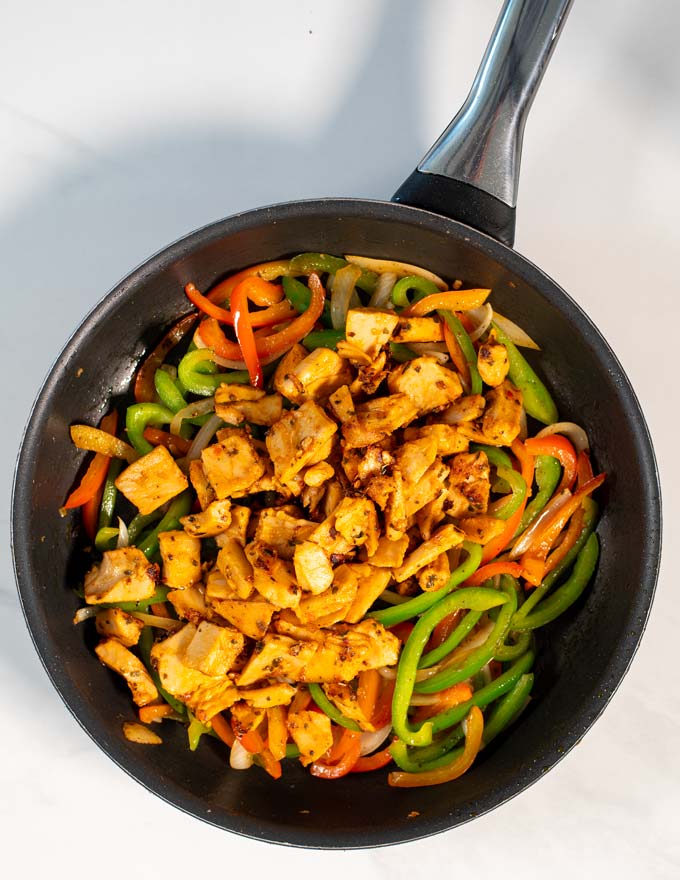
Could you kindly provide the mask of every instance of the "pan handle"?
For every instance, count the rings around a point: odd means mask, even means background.
[[[391,200],[427,209],[466,223],[511,246],[514,241],[516,204],[523,133],[527,116],[573,0],[506,0],[495,27],[471,90],[462,108],[415,170],[396,192]]]

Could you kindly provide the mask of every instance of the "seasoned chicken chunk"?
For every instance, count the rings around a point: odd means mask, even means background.
[[[337,707],[344,716],[354,721],[358,724],[362,731],[371,732],[376,730],[370,719],[366,717],[359,704],[356,692],[349,685],[342,683],[329,683],[322,686],[323,690],[328,699]]]
[[[356,577],[349,567],[343,565],[337,569],[332,587],[317,595],[307,594],[303,597],[295,611],[297,617],[304,624],[322,621],[324,626],[329,626],[343,619],[353,602],[357,592],[358,581]]]
[[[224,498],[213,502],[201,513],[192,513],[180,518],[180,522],[187,534],[196,538],[210,537],[224,532],[231,522],[231,503],[228,499]]]
[[[402,565],[393,572],[394,578],[398,583],[402,583],[414,575],[422,568],[429,565],[443,553],[462,543],[465,538],[464,534],[452,524],[446,524],[439,529],[429,540],[421,544],[407,556]]]
[[[288,730],[293,740],[300,750],[300,761],[305,767],[322,757],[333,746],[333,738],[330,718],[322,713],[306,710],[302,710],[295,713],[289,713],[287,721]]]
[[[200,585],[168,592],[167,598],[180,618],[187,620],[198,625],[201,621],[206,620],[213,622],[220,622],[220,617],[213,609],[206,604],[203,589]]]
[[[250,508],[239,505],[232,505],[230,509],[231,515],[231,520],[229,525],[224,531],[215,537],[217,545],[221,547],[226,542],[231,539],[236,540],[242,548],[246,544],[248,528],[250,522],[251,512]]]
[[[271,547],[257,542],[246,545],[245,553],[253,569],[254,583],[255,590],[269,602],[277,608],[294,608],[300,603],[300,588],[295,579],[292,569],[292,565],[286,560],[281,559]]]
[[[491,330],[488,340],[480,344],[477,355],[477,368],[484,383],[495,388],[504,381],[509,371],[509,360],[506,347],[496,340],[495,331]]]
[[[406,516],[410,517],[415,514],[426,505],[434,501],[446,493],[446,481],[450,471],[449,466],[444,464],[440,459],[435,459],[435,461],[416,484],[404,481],[404,491],[405,495],[404,506]]]
[[[522,407],[522,392],[506,379],[498,387],[488,392],[486,396],[487,404],[482,420],[482,429],[486,437],[496,444],[508,446],[516,439],[520,432]]]
[[[447,554],[444,552],[437,557],[430,563],[421,569],[417,574],[417,580],[420,587],[424,592],[432,592],[442,588],[447,582],[450,576],[451,571]]]
[[[504,530],[507,524],[505,520],[499,519],[495,517],[486,515],[475,516],[459,519],[458,525],[465,534],[467,539],[475,543],[486,544],[498,537]]]
[[[303,590],[316,594],[325,592],[333,581],[333,569],[329,557],[323,548],[319,545],[310,541],[304,541],[295,548],[294,561],[295,575],[298,583]]]
[[[114,638],[126,647],[130,647],[138,643],[144,625],[142,621],[119,608],[114,607],[99,611],[96,615],[96,631],[105,638]]]
[[[270,429],[266,439],[266,446],[274,465],[276,476],[284,483],[296,476],[303,468],[328,458],[328,445],[337,431],[337,426],[314,401],[306,401],[296,410],[287,411]]]
[[[329,396],[328,405],[333,414],[339,422],[344,422],[351,418],[355,415],[355,405],[349,388],[346,384],[337,389]]]
[[[114,638],[108,638],[103,640],[96,646],[95,651],[102,663],[124,677],[129,687],[135,704],[139,706],[147,705],[158,698],[158,691],[151,677],[144,666],[141,660]]]
[[[305,485],[310,488],[318,488],[326,482],[334,477],[335,472],[333,466],[327,462],[320,462],[308,468],[304,471],[303,478]]]
[[[233,402],[225,401],[220,406],[216,405],[216,414],[230,425],[240,425],[245,422],[263,426],[270,426],[281,417],[283,410],[283,401],[281,395],[275,394],[264,396],[264,392],[262,397],[256,400],[245,400]],[[231,388],[244,386],[221,386]]]
[[[278,609],[257,594],[246,600],[239,599],[235,593],[232,598],[216,598],[208,597],[209,604],[219,615],[230,623],[246,636],[258,640],[262,639],[267,631],[274,613]]]
[[[418,407],[408,394],[401,393],[394,393],[387,397],[373,399],[361,404],[356,407],[356,415],[345,422],[342,427],[346,448],[356,448],[363,447],[378,443],[412,421],[418,415]]]
[[[208,481],[202,461],[196,459],[189,462],[189,479],[196,493],[201,509],[204,510],[216,499],[215,491]]]
[[[370,308],[348,309],[346,323],[346,339],[360,349],[373,361],[388,342],[399,322],[399,318],[396,313]]]
[[[375,556],[371,558],[371,564],[353,564],[346,566],[357,580],[357,588],[351,606],[342,619],[349,623],[358,623],[370,608],[381,593],[386,589],[392,578],[392,572],[387,568],[378,568],[373,563]],[[396,547],[400,542],[388,542]],[[402,559],[405,553],[401,552]],[[408,537],[405,542],[408,544]]]
[[[261,457],[256,450],[250,437],[244,430],[232,434],[202,450],[201,457],[205,471],[218,499],[225,499],[249,489],[264,473],[265,467]]]
[[[409,542],[408,536],[404,535],[397,540],[392,541],[386,536],[382,536],[379,540],[375,551],[372,555],[368,556],[368,561],[370,565],[382,568],[397,568],[403,561]]]
[[[180,530],[167,531],[159,534],[159,544],[162,561],[163,581],[166,585],[174,589],[179,589],[196,584],[201,578],[201,543],[199,538]]]
[[[321,401],[327,398],[340,387],[348,384],[352,379],[352,374],[348,364],[335,351],[322,347],[314,350],[292,368],[280,382],[278,388],[282,394],[292,402],[298,405],[308,400]]]
[[[157,446],[150,452],[128,466],[115,480],[115,486],[129,501],[137,507],[142,515],[149,514],[187,488],[188,480],[164,446]]]
[[[392,341],[402,343],[417,342],[415,343],[439,342],[444,341],[444,335],[441,323],[438,319],[429,317],[408,317],[404,318],[400,317],[398,326],[393,334]]]
[[[236,539],[228,538],[223,542],[216,561],[217,566],[224,578],[228,590],[234,593],[241,599],[249,598],[254,588],[254,575],[252,566],[245,554],[244,549]],[[207,586],[208,595],[215,595],[214,591]]]
[[[436,437],[426,435],[420,438],[404,442],[397,451],[396,458],[398,466],[405,481],[415,486],[434,462],[437,456],[438,443]]]
[[[373,552],[377,546],[379,535],[379,526],[374,502],[366,498],[355,498],[345,497],[334,511],[334,525],[336,530],[347,542],[355,547],[366,545],[369,555]]]
[[[296,693],[296,689],[290,685],[285,683],[280,683],[257,688],[247,689],[243,689],[239,691],[240,698],[256,709],[265,709],[277,706],[282,706],[289,705]]]
[[[480,394],[471,394],[462,397],[441,413],[441,417],[443,421],[452,425],[473,421],[481,416],[484,410],[486,403],[485,398]],[[456,451],[465,451],[463,450],[453,450]]]
[[[273,547],[281,558],[292,559],[297,546],[304,542],[316,528],[317,524],[280,508],[266,508],[259,512],[254,540]],[[297,510],[293,506],[292,510]]]
[[[96,604],[105,602],[140,601],[152,597],[156,591],[156,584],[159,578],[159,567],[149,562],[141,550],[133,547],[127,547],[104,552],[101,564],[93,566],[86,576],[84,583],[84,596],[87,604]]]
[[[404,439],[408,441],[422,437],[434,437],[437,443],[437,455],[442,456],[448,456],[460,452],[468,451],[470,440],[452,425],[437,423],[438,424],[426,425],[418,428],[410,427],[404,431]]]
[[[245,639],[240,632],[232,627],[218,626],[203,620],[198,626],[192,639],[186,647],[184,655],[184,662],[189,666],[209,676],[215,676],[226,675],[245,646]]]
[[[488,504],[490,489],[490,471],[488,459],[484,451],[469,453],[462,453],[454,456],[450,464],[451,468],[449,478],[449,495],[447,508],[447,513],[454,518],[466,515],[486,512]]]
[[[390,392],[407,394],[415,404],[419,415],[444,408],[459,398],[462,393],[462,386],[458,374],[440,364],[434,357],[427,355],[409,361],[392,371],[388,379],[388,385]]]
[[[284,356],[279,363],[275,371],[273,383],[275,390],[282,394],[283,384],[296,367],[309,353],[301,344],[295,344]]]

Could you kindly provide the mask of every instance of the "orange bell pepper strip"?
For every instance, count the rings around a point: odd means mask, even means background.
[[[161,445],[166,447],[171,453],[175,457],[183,456],[187,454],[191,446],[191,441],[173,434],[151,426],[147,426],[144,430],[143,435],[145,439],[155,446]]]
[[[354,773],[370,772],[387,766],[393,759],[388,745],[386,748],[369,756],[359,757],[354,765],[349,772]]]
[[[566,488],[571,489],[576,481],[577,473],[577,456],[573,445],[564,435],[554,434],[543,437],[528,438],[524,443],[526,450],[532,455],[548,455],[558,459],[563,469],[562,478],[556,492],[561,492]]]
[[[484,546],[482,560],[483,565],[489,562],[502,552],[512,539],[521,521],[527,503],[529,499],[531,487],[533,483],[534,461],[534,456],[529,454],[520,440],[516,438],[510,447],[521,465],[521,474],[525,481],[529,490],[524,500],[515,513],[507,520],[504,531],[497,537]]]
[[[145,360],[136,374],[134,390],[135,399],[137,403],[152,402],[155,398],[154,376],[157,369],[161,366],[169,352],[181,341],[196,323],[197,315],[192,312],[178,321],[165,335]]]
[[[582,531],[584,516],[584,510],[581,506],[572,517],[565,535],[562,541],[559,545],[546,559],[544,576],[554,569],[562,560],[577,541]]]
[[[393,680],[391,681],[384,681],[382,690],[377,699],[373,716],[371,720],[375,728],[379,729],[389,723],[392,717],[392,702],[395,684]]]
[[[231,298],[231,311],[233,315],[233,321],[234,329],[243,359],[246,364],[252,386],[259,389],[264,386],[264,378],[261,363],[258,354],[249,313],[246,286],[253,279],[246,279],[233,290]]]
[[[154,722],[160,722],[163,718],[173,714],[174,712],[173,708],[167,704],[162,704],[148,705],[140,708],[138,713],[140,722],[147,724]]]
[[[234,288],[246,278],[259,278],[265,281],[271,281],[287,273],[288,267],[288,261],[274,261],[255,265],[240,271],[218,283],[206,296],[212,303],[222,303],[228,301]],[[262,295],[266,292],[253,289],[251,299],[255,305],[262,306],[270,305],[281,300],[283,293],[282,289],[278,300],[268,299]],[[277,285],[272,287],[281,287]]]
[[[426,296],[407,308],[401,313],[401,317],[420,317],[426,315],[435,310],[458,311],[464,311],[482,306],[490,293],[490,289],[472,289],[464,291],[446,291]]]
[[[475,571],[465,582],[464,586],[479,586],[489,579],[497,575],[508,574],[514,577],[519,578],[522,574],[522,568],[519,563],[503,560],[484,565]]]
[[[348,774],[356,763],[360,756],[361,745],[359,732],[344,729],[338,745],[338,749],[340,756],[334,763],[328,764],[321,762],[314,762],[309,768],[311,774],[319,778],[336,779]]]
[[[222,714],[217,714],[210,719],[210,724],[213,730],[222,741],[231,748],[236,738],[232,730],[230,725]]]
[[[274,325],[296,317],[298,313],[287,300],[279,301],[269,307],[253,313],[251,317],[252,327],[262,327]],[[189,300],[203,313],[233,327],[234,319],[233,312],[217,305],[207,297],[200,293],[193,283],[185,285],[185,293]],[[247,299],[252,299],[249,293],[256,278],[247,278],[241,283],[247,285],[244,289]]]
[[[593,478],[594,475],[589,455],[584,449],[578,454],[577,461],[577,486],[581,486]]]
[[[442,325],[444,340],[449,354],[456,369],[461,376],[467,388],[470,388],[470,372],[468,364],[457,340],[454,334],[449,327],[447,322],[442,320]]]
[[[280,761],[274,758],[269,748],[263,747],[262,751],[256,755],[260,764],[271,777],[278,780],[282,774],[282,769]]]
[[[374,714],[381,683],[381,676],[377,669],[368,669],[360,672],[358,677],[357,700],[358,706],[365,718],[371,720]]]
[[[444,690],[439,693],[437,702],[426,706],[419,706],[413,716],[414,723],[418,723],[439,714],[449,708],[472,699],[473,693],[470,685],[466,682],[461,682],[447,689]]]
[[[252,754],[258,754],[262,752],[265,747],[262,737],[257,730],[253,729],[243,734],[239,734],[234,731],[235,735],[239,740],[244,749]]]
[[[413,773],[399,771],[390,773],[388,777],[388,784],[393,787],[401,787],[408,788],[435,785],[451,781],[461,776],[470,768],[478,753],[481,746],[484,726],[484,717],[479,707],[473,706],[467,716],[466,721],[467,725],[464,749],[460,756],[447,765],[432,770]]]

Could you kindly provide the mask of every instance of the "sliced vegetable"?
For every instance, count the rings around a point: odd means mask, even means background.
[[[171,327],[143,363],[136,375],[134,392],[136,403],[151,403],[154,399],[154,379],[156,371],[160,368],[168,354],[191,331],[198,317],[194,314],[188,314]]]

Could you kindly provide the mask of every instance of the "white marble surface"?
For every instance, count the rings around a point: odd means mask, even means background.
[[[154,798],[114,766],[80,730],[56,696],[33,651],[18,608],[8,550],[7,519],[12,466],[29,406],[50,364],[81,317],[131,266],[185,231],[242,208],[288,199],[328,195],[388,196],[447,122],[467,91],[499,7],[496,1],[377,2],[369,0],[324,3],[198,0],[194,3],[4,0],[0,60],[0,265],[2,269],[2,487],[4,498],[0,600],[0,690],[4,701],[0,730],[0,820],[4,874],[82,878],[146,877],[250,869],[250,877],[275,864],[280,878],[319,868],[326,877],[399,878],[448,868],[475,877],[566,877],[671,878],[680,876],[678,725],[680,710],[674,649],[680,620],[674,564],[679,505],[677,390],[672,381],[680,313],[677,262],[680,189],[680,53],[676,50],[680,8],[673,0],[577,2],[529,120],[523,164],[516,247],[554,276],[589,312],[614,347],[639,394],[653,434],[665,489],[666,552],[651,622],[632,669],[604,715],[580,746],[538,784],[510,804],[464,827],[426,841],[383,850],[338,854],[285,850],[230,836],[189,818]],[[101,830],[110,828],[122,842],[134,828],[135,851],[100,847]]]

